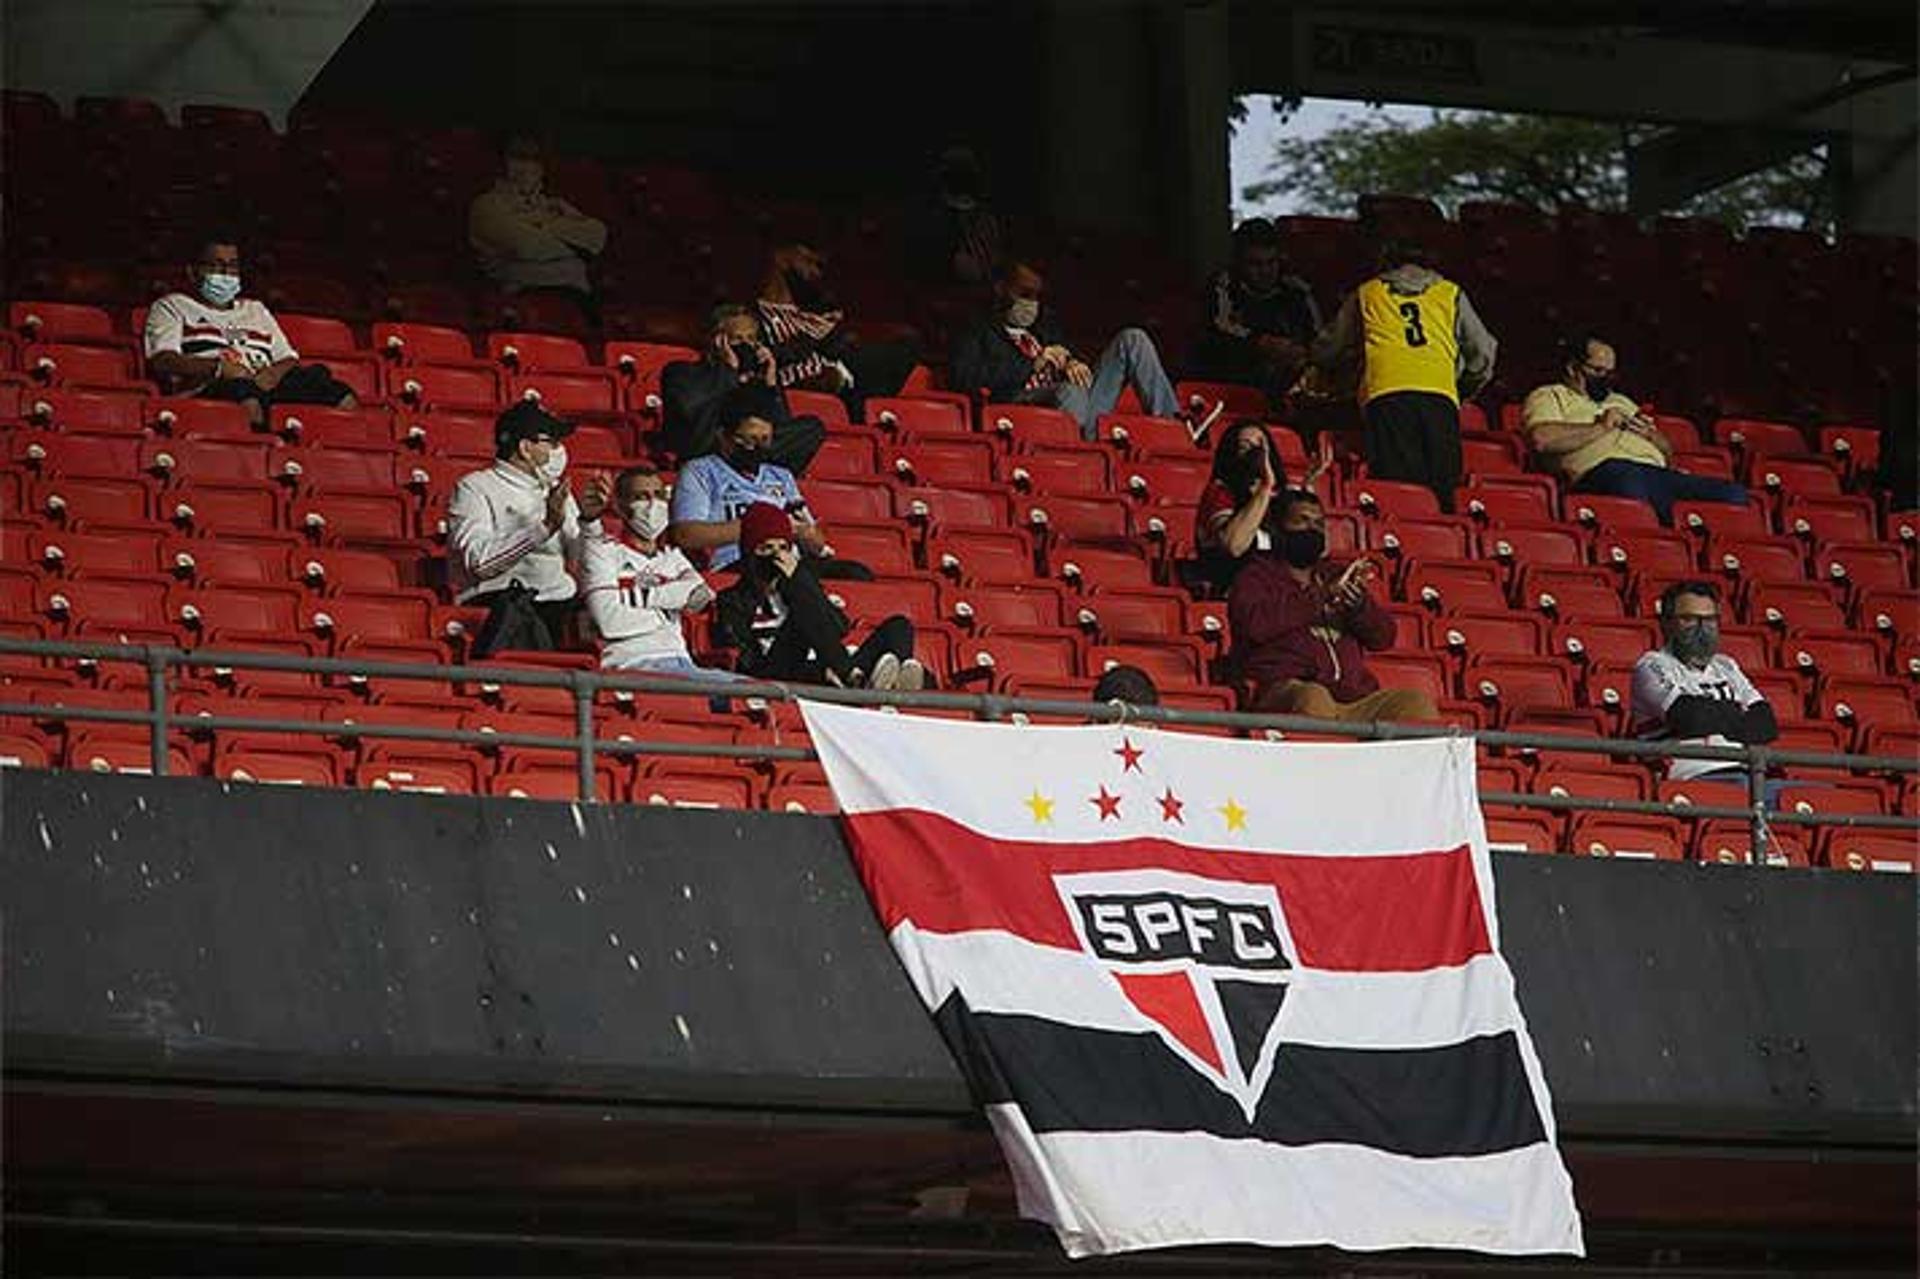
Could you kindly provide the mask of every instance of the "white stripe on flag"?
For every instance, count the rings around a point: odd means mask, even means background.
[[[1565,1253],[1583,1256],[1584,1245],[1569,1178],[1553,1145],[1545,1142],[1498,1154],[1452,1158],[1416,1158],[1346,1145],[1291,1147],[1200,1134],[1142,1132],[1032,1134],[1013,1105],[988,1106],[988,1117],[1010,1158],[1022,1215],[1055,1223],[1065,1251],[1075,1257],[1136,1249],[1234,1241],[1273,1246],[1331,1245],[1355,1251],[1426,1247],[1465,1248],[1493,1254]],[[1044,1167],[1077,1169],[1081,1183],[1100,1186],[1099,1202],[1069,1192],[1059,1178],[1042,1172]]]
[[[1290,983],[1278,1026],[1281,1042],[1354,1049],[1411,1049],[1446,1046],[1470,1037],[1522,1029],[1510,975],[1500,955],[1479,955],[1463,966],[1410,973],[1342,973],[1299,969]],[[1135,1033],[1154,1029],[1104,969],[1086,955],[1037,944],[998,930],[948,935],[928,933],[903,922],[890,938],[922,1000],[937,1009],[959,985],[972,1012],[1029,1015],[1090,1029]]]
[[[1472,793],[1475,766],[1472,740],[1453,737],[1389,743],[1274,743],[1238,741],[1119,725],[1017,727],[926,718],[801,702],[808,729],[844,814],[912,807],[934,812],[990,837],[1062,844],[1152,836],[1199,848],[1337,855],[1411,853],[1458,847],[1479,835],[1477,813],[1460,796]],[[1118,819],[1103,819],[1092,798],[1102,785],[1123,795]],[[1180,822],[1165,820],[1157,799],[1169,793],[1184,805]],[[1125,744],[1141,750],[1135,769],[1126,768],[1119,753]],[[1241,815],[1230,822],[1229,805]]]

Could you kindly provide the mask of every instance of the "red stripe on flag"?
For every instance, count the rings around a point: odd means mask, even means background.
[[[1414,854],[1316,856],[1215,851],[1147,837],[1091,843],[1054,843],[991,838],[934,813],[897,809],[848,815],[843,819],[864,880],[887,930],[908,919],[923,930],[946,933],[1000,929],[1044,945],[1077,951],[1079,941],[1050,877],[1059,873],[1157,868],[1235,882],[1268,883],[1276,887],[1301,965],[1324,970],[1402,972],[1457,965],[1492,950],[1467,846]]]

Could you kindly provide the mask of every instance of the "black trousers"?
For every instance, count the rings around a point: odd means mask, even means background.
[[[289,369],[272,390],[263,390],[251,380],[242,378],[218,379],[207,384],[196,394],[201,398],[235,402],[257,401],[264,410],[278,404],[303,404],[335,406],[352,393],[352,388],[332,375],[324,364],[304,364]]]
[[[1451,514],[1454,509],[1454,491],[1460,481],[1463,468],[1458,406],[1442,394],[1403,390],[1378,396],[1364,406],[1364,437],[1369,474],[1374,478],[1419,483],[1434,491],[1442,511]]]
[[[533,610],[545,627],[554,648],[563,649],[571,647],[577,638],[577,619],[580,609],[580,602],[577,597],[550,601],[532,601]],[[491,610],[502,592],[495,591],[472,597],[463,603],[463,607]]]
[[[901,661],[913,655],[914,633],[911,621],[899,614],[884,619],[850,656],[841,641],[845,631],[844,618],[811,578],[802,574],[781,591],[789,616],[770,649],[760,677],[808,683],[823,683],[828,670],[843,684],[851,684],[856,670],[863,677],[870,674],[881,655],[890,653]]]
[[[887,397],[897,395],[919,360],[918,345],[908,341],[866,343],[849,351],[841,358],[856,380],[853,388],[842,395],[855,421],[862,421],[865,399],[872,396]]]

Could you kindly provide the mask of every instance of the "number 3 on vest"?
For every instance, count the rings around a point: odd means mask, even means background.
[[[1405,339],[1409,347],[1421,347],[1427,345],[1427,338],[1423,329],[1420,309],[1417,303],[1407,302],[1401,304],[1398,309],[1402,317],[1406,320]]]

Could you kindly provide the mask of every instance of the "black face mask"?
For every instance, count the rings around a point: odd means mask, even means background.
[[[764,372],[759,349],[751,343],[735,342],[730,345],[740,373],[743,377],[757,377]]]
[[[730,465],[743,476],[752,479],[767,459],[767,451],[756,445],[735,444],[728,452],[727,459]]]
[[[826,290],[820,280],[807,278],[795,270],[790,270],[785,273],[786,283],[795,305],[808,310],[817,310],[822,308],[827,299]]]
[[[1587,394],[1595,404],[1603,402],[1614,389],[1614,378],[1597,376],[1589,373],[1583,375]]]
[[[1308,568],[1323,558],[1326,550],[1326,536],[1324,530],[1317,529],[1281,530],[1275,540],[1275,549],[1284,561],[1296,568]]]

